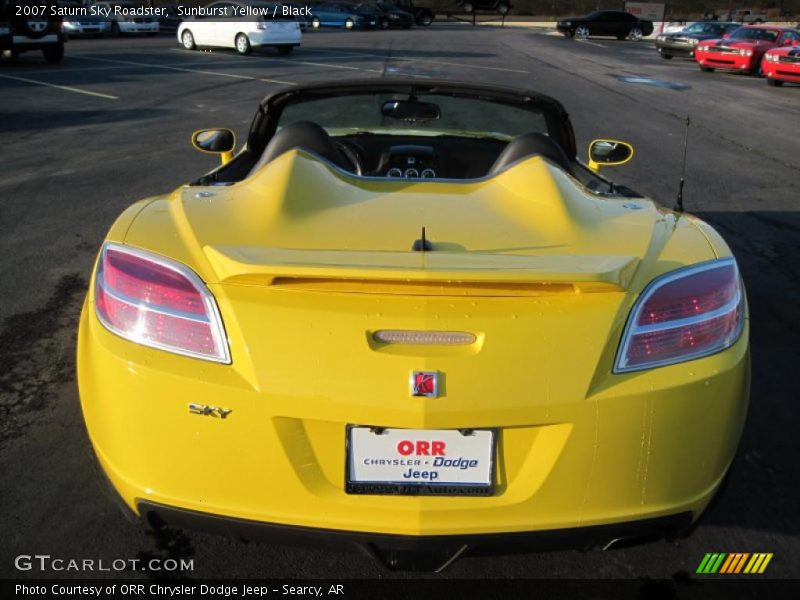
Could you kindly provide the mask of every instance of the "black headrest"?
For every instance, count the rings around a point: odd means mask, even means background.
[[[489,171],[489,176],[500,172],[519,160],[536,155],[541,156],[551,161],[568,172],[572,172],[571,162],[561,146],[548,136],[541,133],[526,133],[517,137],[508,144],[500,154]]]
[[[306,121],[298,121],[284,127],[274,135],[266,147],[261,157],[251,171],[252,174],[279,156],[292,149],[302,149],[317,154],[339,167],[346,170],[352,170],[352,165],[338,148],[324,129],[317,123]]]

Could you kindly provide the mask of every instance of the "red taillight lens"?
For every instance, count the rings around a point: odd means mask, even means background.
[[[230,362],[224,331],[215,301],[203,282],[188,268],[171,260],[146,252],[114,244],[107,244],[102,252],[96,277],[95,298],[96,312],[102,323],[111,331],[134,342],[172,352],[219,362]]]
[[[633,371],[687,361],[718,352],[732,345],[741,333],[744,317],[744,297],[737,267],[734,259],[722,259],[672,272],[653,281],[645,290],[635,305],[623,336],[615,367],[615,372]]]

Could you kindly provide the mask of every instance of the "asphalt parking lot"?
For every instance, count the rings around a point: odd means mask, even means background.
[[[691,576],[706,552],[774,552],[766,577],[800,578],[800,512],[800,450],[795,431],[797,394],[794,379],[800,354],[800,211],[798,207],[800,86],[769,88],[763,80],[739,75],[701,73],[691,61],[661,61],[651,44],[600,40],[577,42],[527,29],[435,25],[431,28],[383,32],[315,32],[304,35],[303,46],[287,58],[270,51],[244,58],[227,51],[187,52],[170,36],[136,39],[71,40],[61,66],[46,65],[37,52],[0,63],[0,366],[0,577],[80,575],[15,571],[14,556],[42,553],[69,558],[192,557],[195,577],[393,577],[362,556],[260,544],[240,544],[217,537],[171,530],[157,537],[126,522],[105,494],[84,429],[74,379],[74,345],[78,314],[94,257],[114,217],[136,199],[169,191],[215,166],[216,159],[191,150],[190,132],[203,127],[229,126],[243,138],[261,97],[282,85],[302,81],[385,76],[435,77],[530,87],[560,99],[570,111],[581,149],[596,137],[611,137],[633,142],[637,155],[631,164],[607,175],[672,207],[680,176],[685,116],[691,115],[685,207],[716,226],[736,252],[747,286],[752,318],[753,388],[748,422],[726,493],[688,540],[659,542],[602,553],[559,552],[524,556],[462,559],[440,577],[677,578]]]

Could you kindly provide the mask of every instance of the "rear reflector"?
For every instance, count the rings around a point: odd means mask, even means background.
[[[738,339],[743,327],[744,315],[744,293],[736,264],[732,257],[704,263],[672,272],[656,279],[646,288],[634,307],[623,335],[615,366],[614,372],[633,371],[672,364],[707,356],[728,348]]]
[[[155,254],[121,245],[109,243],[103,248],[96,275],[95,298],[96,314],[103,325],[115,334],[136,343],[188,356],[229,364],[230,358],[221,320],[214,298],[199,277],[184,265]]]

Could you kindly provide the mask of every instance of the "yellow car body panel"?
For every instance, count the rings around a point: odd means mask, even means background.
[[[109,479],[132,511],[140,501],[261,522],[346,531],[420,536],[542,531],[622,522],[688,512],[696,519],[707,505],[730,465],[743,427],[749,395],[748,321],[737,343],[723,352],[679,364],[624,374],[611,372],[623,329],[636,298],[653,278],[680,267],[731,255],[723,241],[694,218],[665,211],[646,199],[600,198],[539,157],[526,160],[492,178],[469,182],[388,181],[350,176],[305,153],[292,150],[243,182],[228,186],[187,186],[138,208],[137,216],[113,228],[108,240],[158,253],[184,263],[201,277],[217,300],[230,346],[232,364],[216,364],[134,344],[106,330],[94,312],[94,278],[81,317],[78,345],[78,377],[83,411],[94,448]],[[345,490],[346,427],[350,424],[417,429],[496,429],[494,493],[486,498],[349,494]],[[371,333],[385,329],[471,332],[476,341],[462,346],[377,344]],[[411,398],[407,381],[412,370],[443,373],[440,398]],[[190,414],[189,402],[222,407],[231,411],[225,419]],[[411,252],[423,226],[440,252]]]

